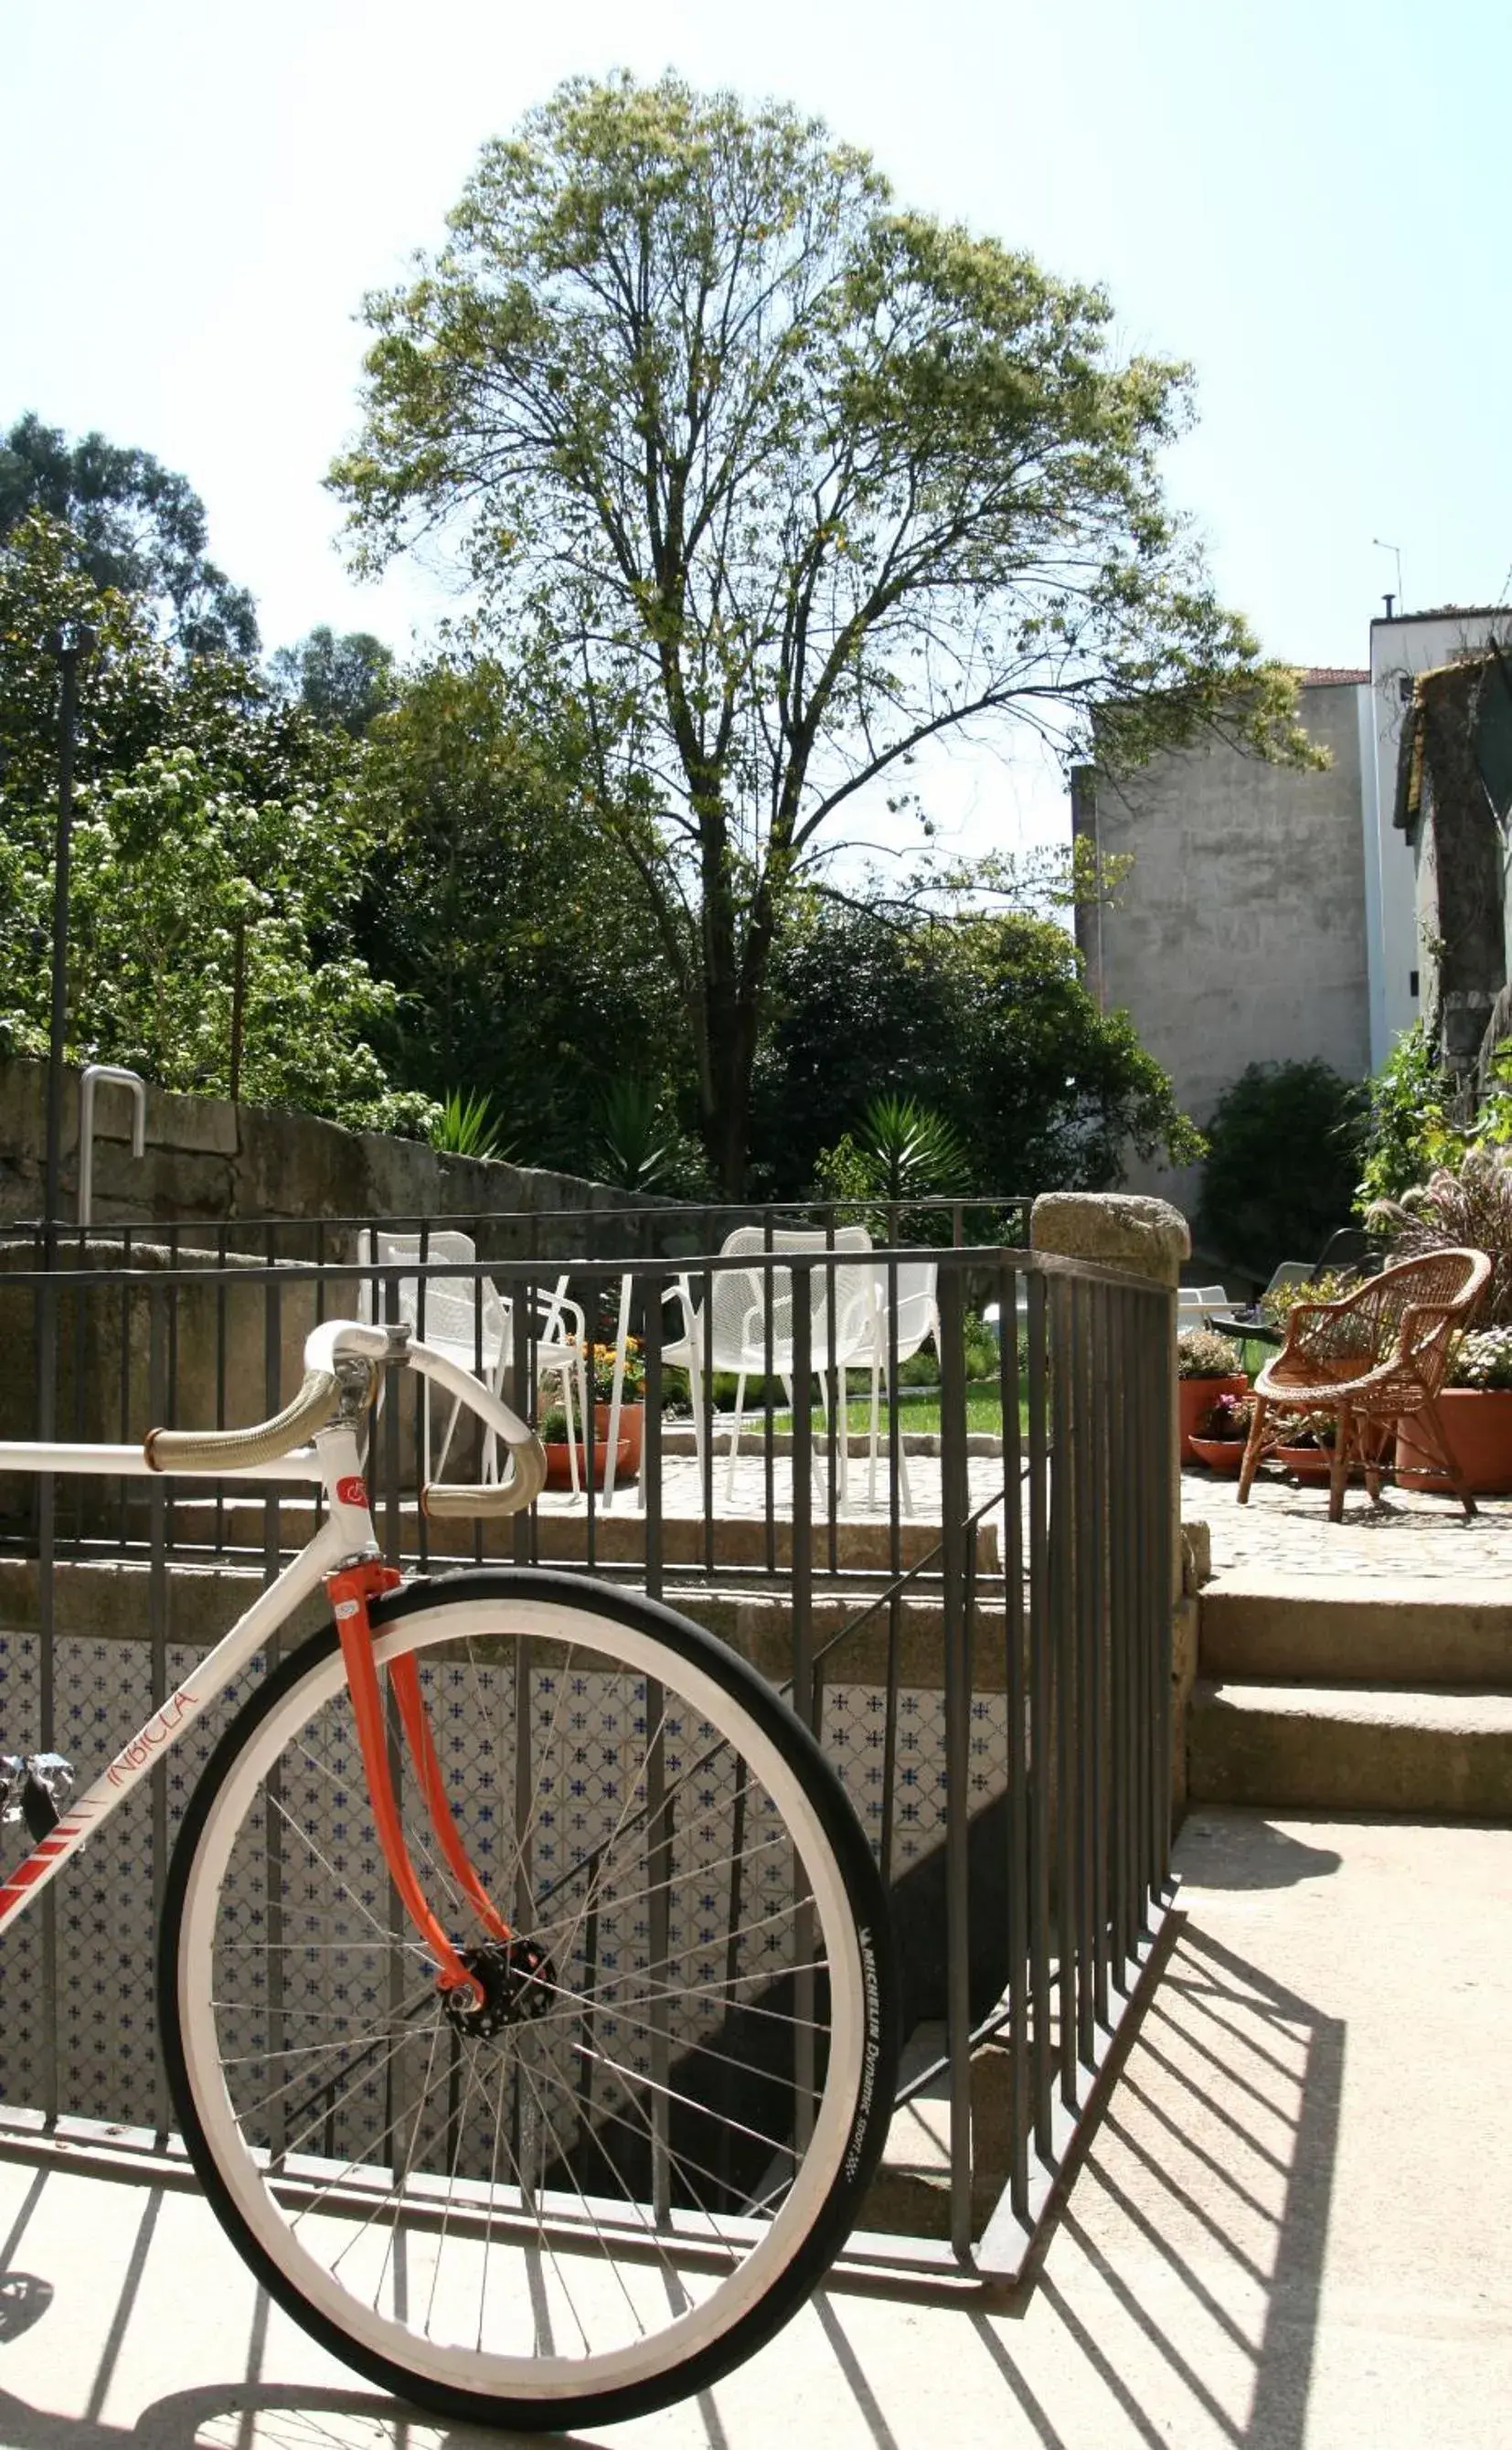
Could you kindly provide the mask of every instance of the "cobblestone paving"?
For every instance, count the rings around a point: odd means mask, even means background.
[[[1480,1499],[1477,1518],[1467,1522],[1456,1501],[1388,1488],[1374,1505],[1359,1488],[1347,1492],[1344,1523],[1329,1525],[1326,1486],[1300,1486],[1272,1474],[1261,1474],[1244,1509],[1236,1505],[1236,1482],[1191,1467],[1182,1473],[1182,1519],[1210,1525],[1214,1576],[1351,1577],[1371,1581],[1512,1579],[1512,1499]],[[766,1506],[766,1471],[761,1456],[742,1454],[729,1490],[727,1455],[720,1451],[713,1475],[713,1512],[721,1518],[761,1516]],[[887,1521],[891,1495],[885,1463],[879,1466],[874,1498],[868,1499],[867,1459],[852,1454],[838,1520],[876,1524]],[[693,1456],[668,1455],[664,1462],[663,1510],[668,1517],[703,1517],[703,1486]],[[925,1525],[940,1520],[940,1465],[937,1456],[911,1452],[907,1465],[912,1511],[900,1507],[901,1519]],[[975,1508],[1001,1489],[1001,1459],[974,1452],[968,1459],[970,1501]],[[774,1457],[772,1501],[780,1520],[791,1515],[790,1460]],[[812,1518],[817,1527],[828,1517],[827,1474],[821,1468],[812,1483]],[[640,1502],[634,1484],[616,1492],[612,1512],[633,1514]],[[585,1503],[563,1495],[544,1499],[546,1510],[583,1511]]]
[[[1327,1487],[1302,1486],[1270,1475],[1258,1478],[1246,1507],[1237,1506],[1236,1480],[1217,1478],[1191,1467],[1182,1473],[1182,1518],[1210,1525],[1214,1577],[1342,1577],[1380,1583],[1401,1580],[1483,1581],[1512,1578],[1512,1499],[1479,1499],[1477,1518],[1467,1521],[1458,1502],[1388,1487],[1374,1505],[1361,1488],[1347,1491],[1343,1523],[1328,1523]]]

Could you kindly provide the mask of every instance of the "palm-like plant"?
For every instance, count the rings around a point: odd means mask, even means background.
[[[954,1196],[970,1189],[971,1166],[963,1141],[947,1119],[908,1095],[885,1094],[873,1098],[863,1115],[854,1138],[868,1165],[871,1192],[890,1202],[905,1203],[924,1196]]]
[[[431,1144],[442,1153],[487,1160],[508,1159],[511,1152],[495,1125],[491,1099],[485,1093],[453,1090],[447,1097],[440,1113],[431,1127]]]
[[[610,1080],[600,1092],[597,1127],[589,1156],[595,1178],[626,1191],[654,1193],[670,1188],[677,1157],[674,1133],[666,1126],[662,1111],[662,1093],[657,1084],[627,1077]]]

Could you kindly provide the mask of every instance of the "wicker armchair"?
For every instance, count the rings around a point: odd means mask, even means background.
[[[1285,1346],[1255,1379],[1252,1416],[1240,1475],[1238,1500],[1246,1503],[1261,1456],[1287,1435],[1273,1416],[1305,1413],[1312,1424],[1330,1414],[1335,1426],[1330,1479],[1329,1519],[1341,1520],[1345,1488],[1351,1465],[1362,1466],[1369,1496],[1376,1497],[1400,1417],[1417,1414],[1424,1441],[1443,1466],[1468,1516],[1476,1507],[1444,1440],[1437,1406],[1454,1337],[1468,1325],[1490,1273],[1490,1260],[1479,1251],[1448,1247],[1386,1269],[1344,1297],[1328,1304],[1299,1304],[1290,1312]]]

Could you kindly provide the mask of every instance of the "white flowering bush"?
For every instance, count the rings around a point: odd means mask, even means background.
[[[1468,1333],[1462,1340],[1451,1363],[1447,1382],[1452,1388],[1512,1390],[1512,1327],[1490,1327]]]
[[[1177,1338],[1177,1371],[1181,1379],[1206,1379],[1244,1375],[1243,1353],[1239,1346],[1211,1329],[1197,1328],[1182,1332]]]

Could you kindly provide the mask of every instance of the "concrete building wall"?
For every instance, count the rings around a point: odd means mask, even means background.
[[[1142,1042],[1171,1074],[1178,1102],[1201,1123],[1225,1089],[1252,1061],[1323,1059],[1347,1078],[1361,1078],[1369,1065],[1365,846],[1362,833],[1361,686],[1346,681],[1304,688],[1300,719],[1332,761],[1324,772],[1300,773],[1267,766],[1216,743],[1160,759],[1123,784],[1078,785],[1073,817],[1077,832],[1094,834],[1102,857],[1132,855],[1133,866],[1111,909],[1080,912],[1077,928],[1091,988],[1105,1009],[1127,1008]],[[1174,1173],[1135,1162],[1129,1187],[1160,1194],[1191,1215],[1201,1180],[1196,1169]]]

